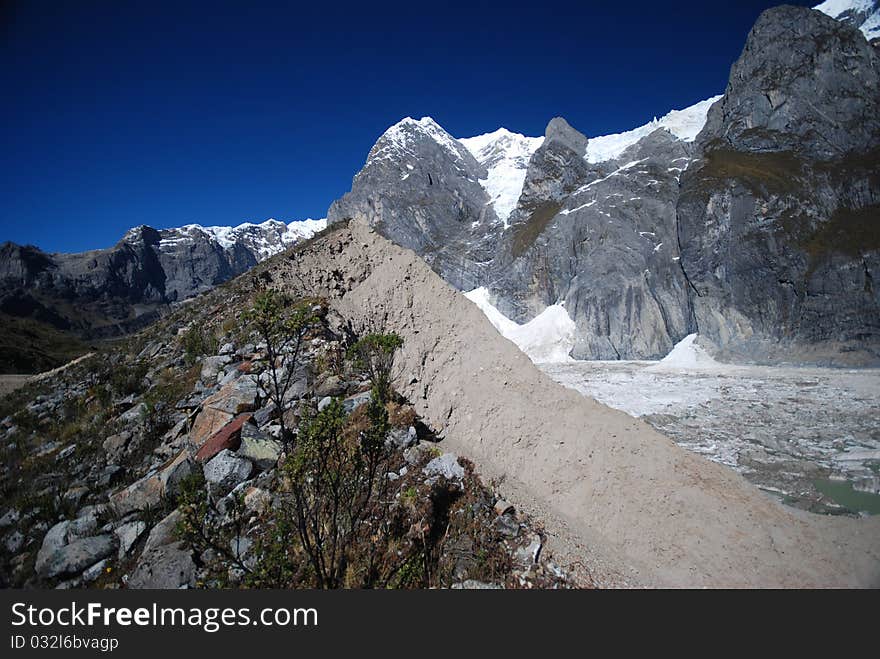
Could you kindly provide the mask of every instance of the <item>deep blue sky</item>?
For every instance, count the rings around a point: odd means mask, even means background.
[[[769,1],[587,2],[410,2],[213,3],[33,0],[0,5],[0,239],[35,244],[49,251],[76,251],[113,245],[128,227],[143,223],[162,228],[190,223],[231,224],[274,217],[285,220],[323,216],[331,201],[345,193],[376,137],[402,117],[430,115],[455,136],[466,137],[504,127],[530,135],[541,135],[549,118],[560,114],[589,136],[621,131],[723,91],[729,70],[759,12],[775,3]]]

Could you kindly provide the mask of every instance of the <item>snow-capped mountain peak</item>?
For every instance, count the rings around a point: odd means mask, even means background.
[[[479,182],[489,196],[497,216],[503,221],[506,227],[509,216],[516,206],[523,187],[530,158],[543,142],[543,137],[531,138],[508,130],[503,127],[493,132],[469,138],[463,138],[458,140],[488,172],[488,176]]]
[[[616,159],[629,147],[656,130],[661,128],[666,130],[676,137],[684,141],[693,141],[704,126],[709,108],[723,97],[715,96],[682,110],[674,110],[659,119],[655,118],[650,122],[642,126],[626,132],[589,138],[586,157],[589,162],[597,163]]]
[[[406,117],[386,130],[376,143],[369,154],[368,161],[372,161],[395,157],[403,152],[415,155],[413,151],[420,139],[429,138],[446,150],[456,158],[464,157],[466,152],[460,143],[446,131],[431,117],[424,117],[417,120],[410,117]]]
[[[503,158],[528,158],[543,143],[544,137],[530,138],[502,127],[492,132],[468,138],[461,138],[457,140],[466,147],[481,164],[491,163]]]
[[[860,29],[869,41],[880,37],[880,0],[827,0],[813,8],[831,17]]]

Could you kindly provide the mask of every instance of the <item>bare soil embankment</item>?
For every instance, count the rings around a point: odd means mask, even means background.
[[[19,375],[8,374],[4,375],[0,375],[0,398],[25,385],[34,376],[30,375]]]
[[[415,254],[391,244],[358,221],[302,248],[287,262],[283,285],[329,298],[341,315],[364,327],[381,327],[398,333],[406,340],[400,357],[399,387],[454,449],[474,460],[487,477],[503,479],[502,492],[546,521],[551,550],[573,563],[580,563],[602,584],[685,587],[799,587],[880,585],[880,518],[856,519],[812,515],[782,507],[731,470],[685,451],[646,424],[556,384],[496,332],[477,307],[445,283]]]

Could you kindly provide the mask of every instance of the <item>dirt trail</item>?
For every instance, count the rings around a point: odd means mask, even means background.
[[[859,520],[810,515],[782,507],[730,470],[684,450],[646,424],[560,386],[542,373],[512,344],[499,335],[476,307],[446,284],[417,255],[388,242],[357,221],[312,244],[287,263],[285,285],[329,297],[335,309],[361,327],[383,327],[404,336],[398,384],[433,426],[443,430],[446,446],[475,461],[485,476],[504,479],[503,490],[521,506],[544,518],[551,536],[551,551],[585,565],[592,574],[611,584],[683,587],[769,587],[880,586],[880,517]]]
[[[36,374],[18,374],[0,375],[0,397],[10,393],[32,381],[40,381],[60,373],[73,366],[93,356],[95,354],[90,352],[75,359],[54,369]]]

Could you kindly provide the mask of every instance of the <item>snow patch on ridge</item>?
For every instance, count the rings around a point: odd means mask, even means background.
[[[316,233],[326,228],[327,219],[308,219],[287,223],[274,219],[269,219],[261,223],[246,222],[236,226],[204,226],[197,224],[190,224],[177,228],[160,230],[159,248],[169,248],[191,239],[194,234],[200,234],[226,250],[233,249],[238,243],[251,249],[260,262],[282,251],[294,243],[310,238]]]
[[[419,135],[425,135],[458,158],[462,157],[465,151],[461,144],[441,127],[437,122],[430,117],[424,117],[418,120],[407,117],[387,129],[375,144],[367,160],[379,160],[391,157],[394,152],[402,151],[409,153],[412,145]]]
[[[719,95],[708,99],[682,110],[673,110],[660,119],[656,119],[645,125],[622,133],[589,138],[587,149],[586,159],[592,163],[597,163],[615,159],[621,156],[625,150],[656,130],[661,128],[666,130],[676,137],[687,142],[693,141],[705,125],[709,108],[723,97]]]
[[[575,325],[563,305],[559,304],[549,306],[531,321],[521,325],[507,318],[491,303],[488,289],[481,287],[464,294],[468,299],[476,304],[500,333],[515,344],[535,363],[556,363],[573,361],[570,354],[575,342]]]
[[[489,197],[497,216],[507,228],[509,216],[515,208],[523,188],[530,158],[543,143],[544,137],[532,138],[501,128],[493,132],[469,138],[462,138],[458,140],[488,172],[488,177],[479,181]]]

